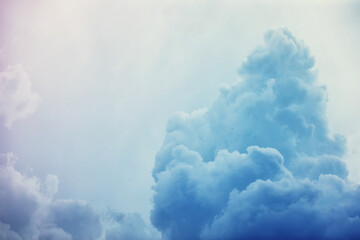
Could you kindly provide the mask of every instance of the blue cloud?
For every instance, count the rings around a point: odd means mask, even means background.
[[[109,210],[105,216],[104,222],[106,226],[105,233],[105,240],[116,240],[120,239],[133,240],[155,240],[160,239],[160,235],[158,231],[152,226],[145,223],[141,216],[137,213],[126,214],[118,212],[113,210]]]
[[[49,208],[47,217],[46,222],[50,222],[56,226],[72,236],[72,239],[81,239],[86,240],[91,239],[95,239],[100,236],[102,231],[99,216],[93,210],[88,203],[83,201],[69,200],[57,200],[52,203]]]
[[[100,217],[86,202],[75,200],[69,200],[53,199],[53,195],[57,192],[58,177],[49,174],[44,182],[35,177],[29,177],[17,171],[14,166],[15,160],[14,154],[6,154],[0,157],[0,239],[35,239],[46,240],[50,239],[55,240],[82,240],[97,239],[102,233]]]
[[[345,151],[345,138],[340,135],[330,136],[325,113],[326,88],[316,82],[315,62],[304,42],[297,40],[286,28],[267,32],[264,39],[265,43],[252,52],[239,69],[241,81],[221,89],[218,98],[208,109],[199,110],[189,114],[177,113],[169,119],[165,141],[157,155],[153,173],[155,184],[154,206],[151,215],[152,224],[161,232],[164,239],[298,239],[357,239],[360,235],[360,209],[356,203],[360,193],[360,188],[347,180],[348,171],[341,158]]]
[[[1,222],[0,223],[0,239],[9,240],[21,240],[21,237],[15,232],[10,229],[10,225],[9,224],[5,224]]]
[[[334,175],[320,175],[317,181],[302,180],[289,178],[284,178],[279,181],[263,180],[258,180],[250,184],[245,190],[241,191],[236,189],[231,192],[229,198],[227,205],[223,210],[221,214],[216,217],[210,225],[206,226],[201,236],[205,239],[232,239],[236,238],[255,239],[358,239],[360,232],[360,220],[359,216],[360,212],[357,202],[360,196],[359,188],[352,188],[340,178]]]
[[[15,156],[11,153],[0,155],[0,240],[22,240],[34,239],[43,240],[93,240],[97,239],[108,240],[120,239],[135,240],[153,240],[160,239],[160,234],[154,227],[144,221],[140,215],[136,213],[130,214],[119,213],[113,210],[107,212],[106,216],[102,218],[100,214],[94,211],[92,207],[85,201],[70,199],[55,199],[54,196],[58,189],[58,178],[54,175],[48,175],[44,182],[35,176],[31,177],[25,175],[16,170],[14,166],[15,162]]]

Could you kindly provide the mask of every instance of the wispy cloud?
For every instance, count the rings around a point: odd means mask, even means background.
[[[18,120],[23,119],[34,113],[36,109],[39,99],[39,95],[33,90],[31,82],[27,74],[24,70],[21,64],[17,64],[19,65],[10,66],[4,71],[0,73],[0,116],[2,119],[4,124],[7,128],[11,128],[14,122]]]

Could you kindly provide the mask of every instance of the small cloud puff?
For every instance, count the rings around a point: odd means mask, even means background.
[[[32,88],[32,84],[28,76],[21,65],[19,63],[18,65],[10,66],[4,71],[0,73],[0,116],[3,120],[4,124],[7,128],[11,128],[14,122],[18,120],[23,119],[34,113],[37,106],[39,100],[39,96]]]
[[[239,69],[242,81],[221,89],[219,96],[210,108],[189,114],[177,113],[169,120],[164,144],[157,155],[153,173],[155,184],[154,206],[151,215],[152,224],[161,232],[164,239],[358,239],[360,235],[360,208],[357,203],[360,196],[360,188],[347,180],[348,171],[341,158],[345,150],[345,138],[340,135],[330,136],[325,113],[325,106],[327,98],[325,87],[317,84],[314,68],[314,59],[303,42],[298,40],[286,29],[278,29],[265,33],[265,44],[253,51]]]
[[[126,214],[118,212],[114,210],[109,210],[104,216],[103,220],[105,228],[105,240],[117,240],[121,239],[132,240],[160,240],[160,234],[154,227],[149,224],[145,223],[141,216],[137,213],[130,213]]]

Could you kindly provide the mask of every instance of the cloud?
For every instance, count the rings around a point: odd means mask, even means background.
[[[284,178],[279,181],[263,180],[258,180],[249,185],[244,191],[234,190],[230,193],[229,199],[227,205],[221,214],[215,218],[211,225],[205,227],[205,229],[202,233],[203,239],[231,239],[235,238],[256,239],[267,239],[271,238],[278,239],[358,239],[360,232],[359,228],[360,224],[360,208],[358,207],[357,200],[360,196],[359,187],[350,186],[340,178],[334,175],[320,175],[316,181],[302,180],[295,180],[291,178]]]
[[[315,62],[304,42],[298,40],[286,29],[277,29],[266,32],[264,45],[254,50],[238,70],[242,80],[232,85],[222,88],[215,102],[207,109],[199,110],[189,114],[177,113],[169,119],[165,141],[157,155],[153,173],[155,184],[154,206],[151,215],[152,224],[161,232],[164,239],[345,239],[357,239],[360,235],[360,209],[356,201],[360,196],[360,188],[347,180],[348,171],[341,158],[345,152],[345,138],[340,135],[330,135],[324,108],[327,100],[326,88],[316,82]]]
[[[47,200],[40,191],[40,181],[36,178],[25,177],[14,169],[14,154],[7,154],[2,156],[0,168],[0,222],[10,225],[12,231],[16,232],[23,237],[31,236],[34,229],[33,215],[34,216],[41,205],[46,203]]]
[[[10,66],[4,71],[0,73],[0,116],[3,120],[4,124],[7,128],[11,128],[14,122],[20,119],[23,119],[34,113],[38,103],[39,99],[39,95],[32,89],[32,85],[30,80],[23,68],[19,63],[18,65]]]
[[[150,225],[145,223],[141,216],[137,213],[126,214],[118,212],[113,210],[109,210],[106,215],[104,221],[104,225],[106,226],[105,235],[105,240],[116,240],[120,239],[133,240],[153,240],[160,239],[160,234],[154,227]]]
[[[36,177],[30,177],[20,173],[14,168],[15,158],[13,154],[9,153],[2,156],[0,163],[0,236],[6,236],[6,239],[59,239],[86,240],[99,238],[101,234],[101,226],[99,214],[95,213],[87,203],[77,200],[72,200],[52,199],[57,190],[58,178],[54,175],[48,175],[45,181],[41,181]]]
[[[54,195],[58,192],[58,177],[50,174],[42,181],[35,176],[28,176],[17,171],[14,166],[16,158],[13,153],[0,154],[0,240],[11,240],[31,239],[44,240],[82,240],[105,239],[153,240],[160,239],[160,234],[154,227],[146,223],[139,214],[120,214],[114,211],[109,211],[107,218],[102,219],[99,213],[95,212],[87,202],[73,199],[55,199]],[[13,122],[27,117],[35,111],[39,97],[32,89],[30,80],[21,65],[9,66],[6,71],[0,73],[0,117],[4,118],[4,123],[7,128],[11,128]]]
[[[11,230],[10,229],[10,225],[0,222],[0,239],[7,240],[21,240],[21,237],[15,232]]]
[[[17,171],[14,166],[16,158],[11,152],[7,154],[2,154],[0,158],[0,240],[11,240],[31,239],[42,240],[92,240],[96,239],[107,240],[121,239],[134,240],[153,240],[160,239],[160,233],[150,224],[146,223],[138,213],[127,214],[118,212],[114,210],[108,210],[103,218],[100,214],[94,211],[90,204],[84,201],[71,199],[56,199],[55,195],[58,189],[59,179],[54,175],[48,175],[44,181],[34,176],[30,177]]]
[[[57,200],[52,203],[49,207],[47,216],[46,221],[51,223],[58,228],[63,230],[72,236],[72,239],[95,239],[100,236],[102,231],[100,221],[99,215],[95,213],[88,203],[83,201],[75,200]]]

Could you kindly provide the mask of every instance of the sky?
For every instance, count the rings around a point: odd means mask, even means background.
[[[360,212],[355,200],[359,196],[360,170],[360,98],[357,91],[360,87],[360,45],[360,4],[355,1],[204,1],[120,1],[110,0],[44,1],[0,0],[0,150],[1,156],[0,195],[0,238],[17,239],[217,239],[240,237],[257,239],[282,236],[302,239],[311,236],[320,239],[357,238]],[[314,226],[299,233],[299,228],[311,220]],[[264,194],[270,198],[269,202],[261,202]],[[256,235],[257,229],[263,229],[264,235]],[[345,203],[332,213],[338,202]],[[246,216],[260,216],[253,221]],[[289,227],[280,229],[285,222]],[[280,201],[283,211],[278,211]]]

